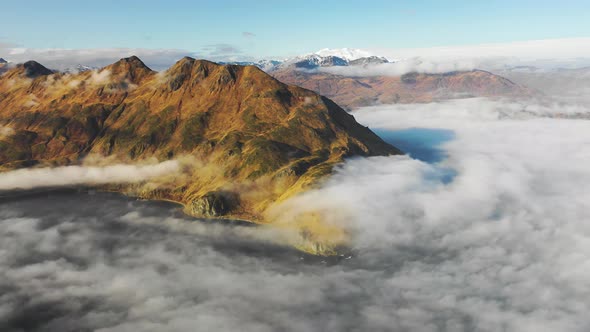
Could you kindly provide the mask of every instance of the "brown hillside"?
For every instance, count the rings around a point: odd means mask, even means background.
[[[348,156],[368,156],[397,154],[401,152],[386,143],[330,100],[305,89],[283,84],[254,66],[220,65],[207,61],[184,58],[163,73],[153,72],[136,57],[130,57],[97,71],[88,71],[73,75],[52,72],[38,63],[30,62],[12,69],[0,77],[0,126],[7,127],[14,133],[0,138],[0,167],[5,170],[38,165],[64,165],[77,164],[87,156],[101,156],[111,160],[133,162],[154,158],[161,160],[190,157],[193,161],[187,175],[162,182],[159,186],[140,184],[130,186],[113,186],[109,188],[148,198],[168,199],[184,203],[187,212],[195,216],[240,218],[267,223],[264,212],[272,204],[300,192],[330,173],[333,166]]]
[[[406,103],[420,103],[464,97],[504,97],[527,96],[531,94],[530,90],[507,79],[489,72],[480,70],[453,72],[441,74],[433,74],[411,73],[400,76],[350,77],[321,72],[313,72],[297,70],[290,68],[271,72],[274,77],[283,82],[303,87],[312,90],[333,100],[346,109],[351,109],[379,104]]]

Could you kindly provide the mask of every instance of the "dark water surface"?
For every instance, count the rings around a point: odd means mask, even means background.
[[[452,130],[442,129],[420,128],[411,128],[395,130],[381,129],[377,128],[372,130],[378,135],[387,142],[397,147],[408,154],[412,158],[420,160],[429,163],[439,163],[447,157],[446,153],[439,146],[454,139],[455,135]]]
[[[440,147],[445,143],[455,139],[455,134],[452,130],[444,129],[420,128],[416,127],[396,130],[384,129],[371,129],[384,140],[408,154],[409,157],[431,164],[435,165],[436,171],[435,175],[438,181],[447,184],[453,181],[457,174],[456,170],[438,165],[448,157],[447,153]]]

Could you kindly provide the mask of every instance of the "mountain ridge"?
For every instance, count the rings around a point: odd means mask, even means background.
[[[330,100],[303,88],[284,84],[254,66],[221,65],[208,61],[185,57],[164,72],[156,73],[135,57],[129,57],[96,71],[86,71],[76,74],[54,73],[31,62],[28,67],[39,69],[31,75],[22,66],[9,70],[0,81],[0,126],[10,128],[14,134],[0,138],[0,168],[7,170],[32,166],[75,165],[94,156],[99,156],[98,160],[115,160],[125,162],[139,162],[150,159],[165,160],[175,159],[192,161],[185,162],[186,174],[166,180],[161,184],[112,185],[107,188],[146,198],[167,199],[183,203],[188,214],[205,217],[239,218],[263,223],[274,222],[264,214],[270,206],[319,184],[331,171],[334,166],[351,156],[374,156],[400,154],[399,150],[386,143]],[[315,236],[341,233],[318,231],[329,227],[312,218],[302,218],[293,224],[301,226],[302,241],[316,244],[299,246],[313,252],[328,252],[332,246]]]

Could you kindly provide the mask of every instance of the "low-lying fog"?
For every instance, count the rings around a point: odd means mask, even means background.
[[[322,262],[274,244],[272,232],[251,227],[199,222],[182,217],[174,205],[138,201],[111,194],[61,194],[0,201],[0,330],[7,331],[346,331],[588,331],[590,323],[590,121],[549,117],[563,115],[564,109],[485,99],[471,99],[432,104],[371,107],[354,112],[356,119],[409,151],[411,155],[348,160],[322,188],[289,201],[283,207],[288,214],[310,210],[322,211],[328,219],[341,224],[352,232],[352,256]]]

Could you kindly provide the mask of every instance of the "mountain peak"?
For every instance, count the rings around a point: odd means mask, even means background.
[[[112,67],[126,67],[132,69],[144,69],[151,70],[151,69],[145,65],[143,61],[138,57],[134,55],[129,57],[120,59],[120,60],[109,66]]]
[[[165,72],[167,81],[167,84],[170,91],[175,91],[179,89],[187,82],[193,81],[196,79],[203,79],[209,76],[209,74],[222,65],[206,60],[199,59],[199,60],[186,56],[177,62]]]
[[[138,83],[148,76],[154,73],[147,65],[136,56],[131,56],[129,57],[120,59],[120,60],[104,68],[110,71],[113,76],[121,80],[127,79],[133,83],[137,84]]]
[[[0,58],[0,64],[5,64],[9,62],[5,60],[6,59]]]
[[[206,67],[208,68],[212,66],[219,66],[219,64],[208,60],[202,59],[197,59],[187,56],[186,56],[179,60],[166,71],[170,74],[184,72],[186,73],[187,70],[191,70],[192,67]]]
[[[118,62],[127,63],[133,66],[143,67],[147,68],[147,66],[142,62],[140,58],[134,55],[132,55],[132,56],[120,59]]]
[[[26,77],[31,78],[35,78],[41,76],[50,75],[54,72],[37,62],[31,60],[17,66],[17,70],[25,75]]]

